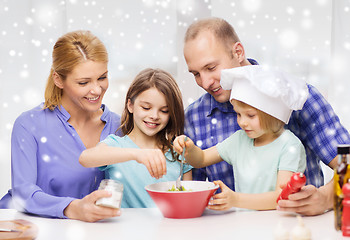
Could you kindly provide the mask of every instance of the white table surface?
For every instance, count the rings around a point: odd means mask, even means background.
[[[37,240],[42,240],[74,240],[105,239],[132,240],[136,239],[143,240],[151,239],[154,240],[191,239],[195,240],[234,239],[274,239],[273,234],[279,222],[290,231],[297,225],[298,221],[295,214],[289,214],[277,211],[251,211],[235,209],[225,212],[221,212],[206,210],[202,216],[198,218],[184,219],[176,219],[164,218],[161,214],[158,209],[128,209],[122,209],[122,216],[94,223],[88,223],[75,220],[63,219],[55,219],[36,217],[21,213],[11,209],[4,209],[0,210],[0,220],[26,219],[37,225],[39,229]],[[350,239],[343,237],[341,232],[334,229],[334,221],[333,211],[318,216],[310,217],[302,217],[306,227],[310,229],[314,240],[325,240]]]

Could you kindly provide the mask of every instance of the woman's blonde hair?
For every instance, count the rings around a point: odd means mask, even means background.
[[[250,105],[238,100],[232,99],[231,101],[235,106],[239,106],[243,108],[248,107],[250,107],[256,110],[259,118],[260,123],[260,127],[265,130],[268,131],[272,132],[274,134],[279,135],[282,131],[284,129],[285,123],[282,121],[258,109]]]
[[[56,86],[52,75],[56,72],[63,81],[65,80],[68,74],[70,74],[77,65],[88,60],[106,63],[108,62],[108,53],[103,43],[89,31],[80,30],[67,33],[58,39],[53,48],[52,57],[52,66],[47,82],[45,92],[45,99],[44,108],[48,108],[52,110],[56,107],[61,105],[62,89]]]
[[[176,154],[173,151],[172,142],[175,137],[183,134],[184,128],[184,109],[181,92],[174,78],[166,70],[147,68],[140,72],[135,78],[131,84],[126,95],[125,104],[121,119],[121,124],[120,128],[125,136],[128,134],[134,129],[133,114],[128,111],[128,99],[133,104],[138,96],[143,92],[154,87],[159,91],[164,94],[168,108],[169,116],[169,120],[165,128],[158,132],[156,136],[158,145],[161,146],[163,152],[170,149],[174,159]]]

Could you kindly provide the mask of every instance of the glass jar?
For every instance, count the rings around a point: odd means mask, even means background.
[[[98,189],[101,190],[106,190],[110,192],[111,192],[112,196],[107,198],[101,198],[96,201],[96,205],[101,206],[119,209],[121,207],[121,203],[123,195],[123,185],[121,182],[113,180],[114,179],[105,179],[101,181],[101,182]]]

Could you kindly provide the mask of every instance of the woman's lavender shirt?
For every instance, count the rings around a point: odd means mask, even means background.
[[[98,188],[100,182],[104,177],[104,173],[95,168],[85,168],[79,164],[79,157],[82,151],[86,149],[78,134],[72,125],[68,121],[70,117],[69,113],[61,106],[61,109],[56,108],[52,111],[48,109],[42,109],[42,105],[40,105],[29,111],[22,113],[16,120],[13,127],[11,143],[12,185],[12,190],[0,201],[7,202],[8,202],[12,195],[12,203],[9,207],[14,207],[18,210],[44,216],[66,218],[63,213],[64,210],[72,200],[82,198]],[[120,124],[120,117],[116,114],[112,112],[104,105],[102,105],[103,113],[101,119],[105,124],[100,138],[100,142],[110,134],[115,133]]]

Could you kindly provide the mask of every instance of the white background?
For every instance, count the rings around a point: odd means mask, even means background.
[[[69,31],[80,29],[90,30],[106,44],[110,58],[109,67],[110,87],[104,100],[110,109],[120,114],[123,106],[126,91],[130,83],[139,71],[147,67],[158,67],[170,72],[177,80],[182,91],[185,107],[204,92],[195,83],[193,78],[188,72],[182,53],[184,32],[190,23],[199,18],[214,16],[222,17],[234,26],[244,46],[248,57],[255,59],[261,64],[280,68],[303,79],[317,87],[330,102],[344,125],[350,129],[349,87],[350,83],[348,79],[350,56],[350,0],[296,0],[292,1],[282,0],[227,0],[112,0],[0,0],[0,140],[0,196],[4,195],[10,186],[10,141],[13,122],[20,113],[32,108],[43,101],[44,90],[51,63],[51,54],[53,45],[58,37]]]

